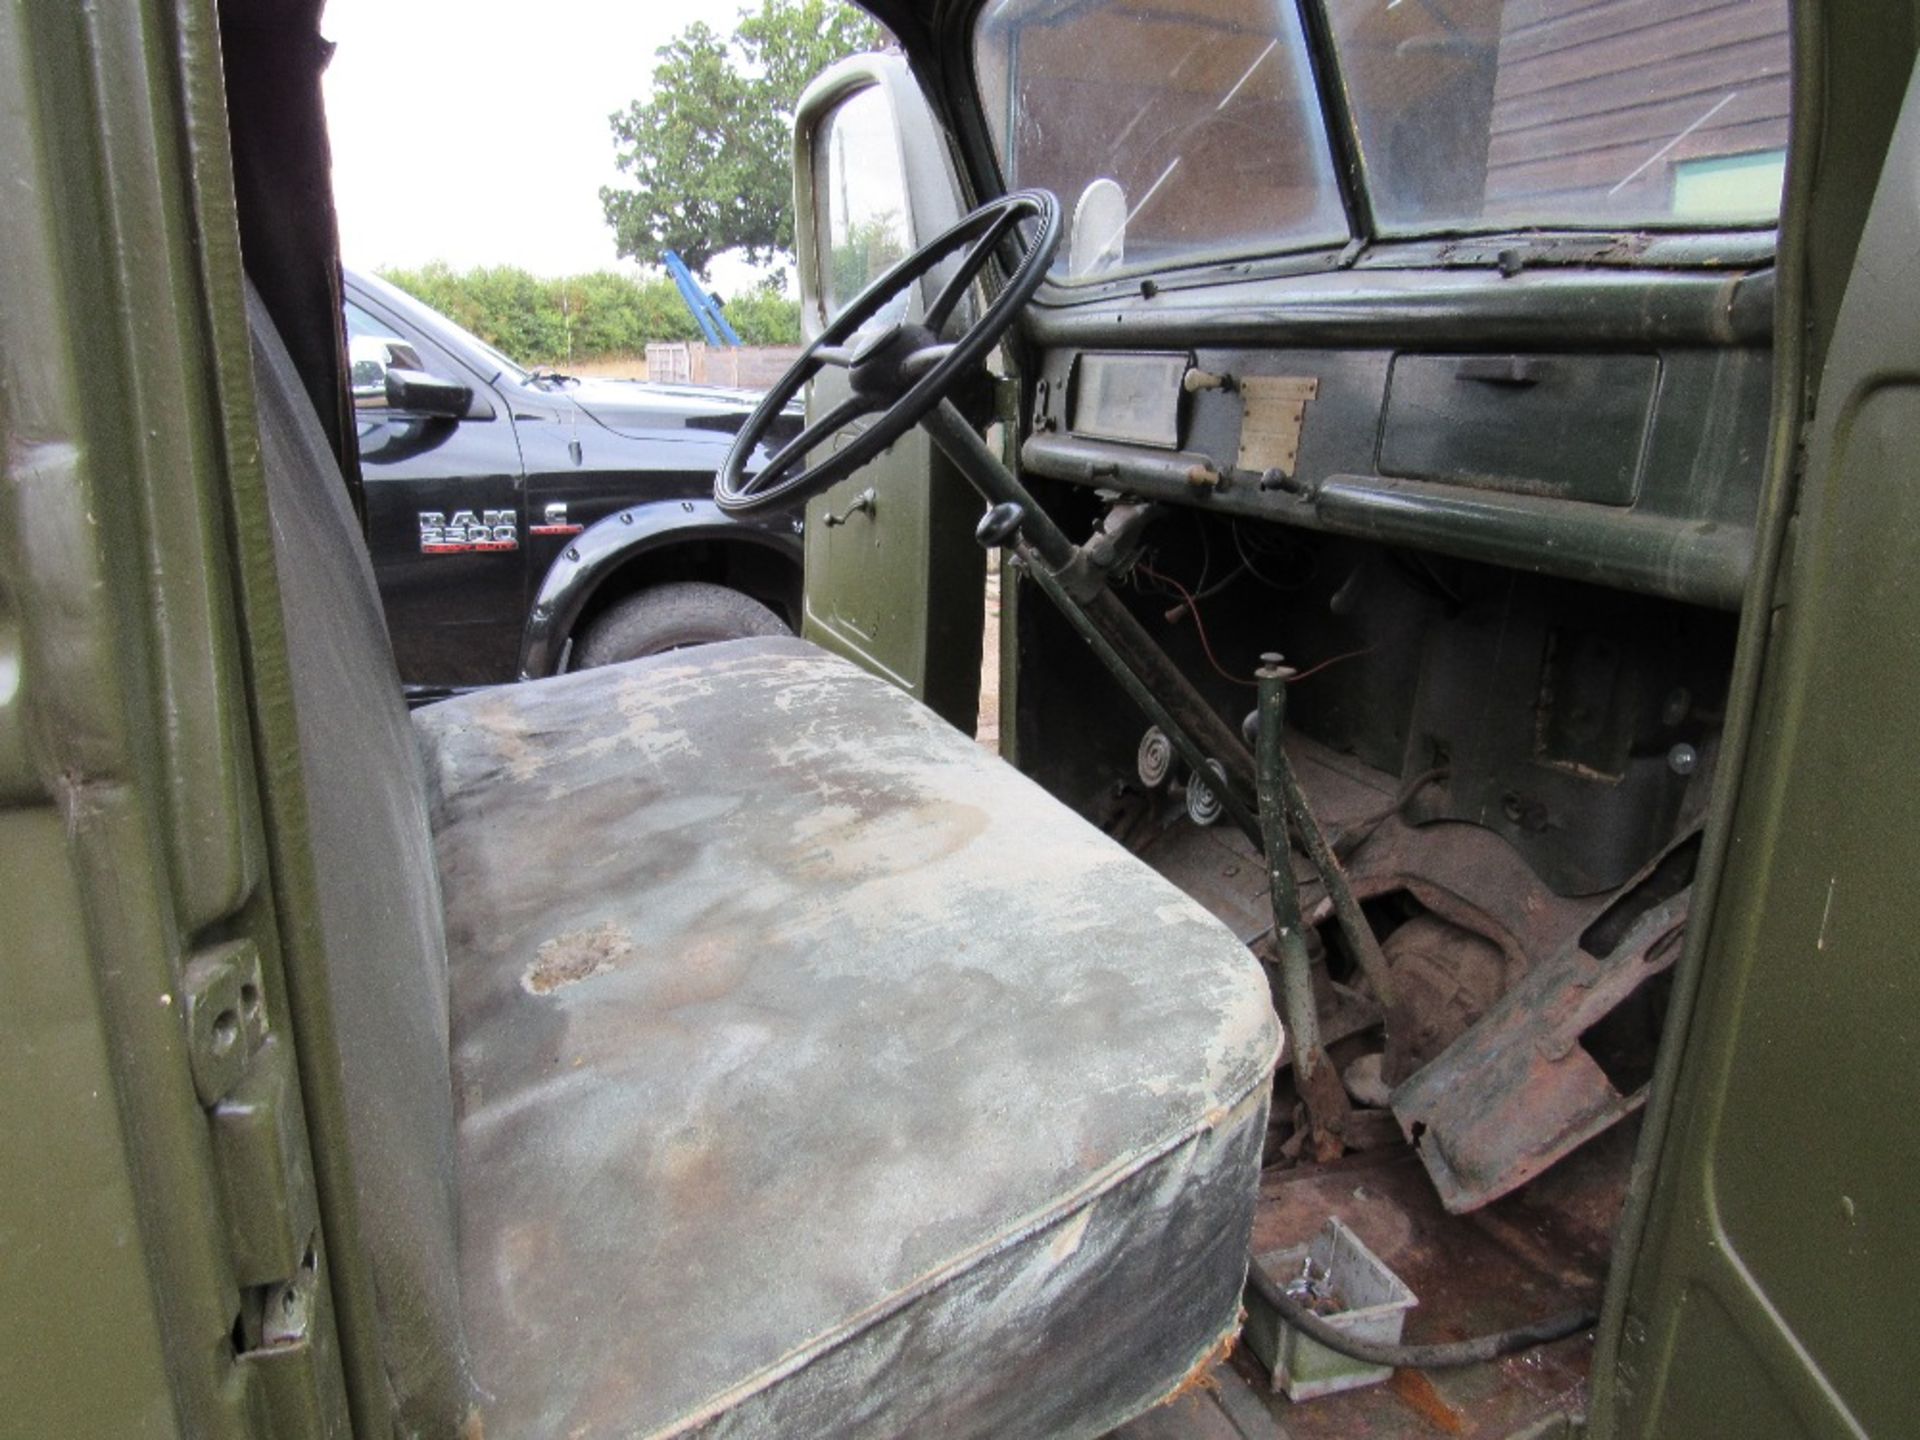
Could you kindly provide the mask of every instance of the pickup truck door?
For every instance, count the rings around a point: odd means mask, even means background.
[[[971,734],[977,718],[984,556],[971,537],[982,506],[956,471],[916,427],[873,462],[811,501],[806,510],[803,635],[893,682]],[[795,128],[796,236],[804,339],[812,341],[839,310],[879,275],[965,214],[960,191],[928,107],[901,58],[863,55],[843,62],[816,80],[799,103]],[[846,397],[846,372],[829,368],[813,381],[806,402],[809,422]],[[917,312],[932,292],[914,296],[909,308]]]
[[[1915,965],[1920,757],[1912,728],[1920,707],[1920,493],[1912,472],[1920,441],[1920,305],[1912,219],[1920,207],[1920,116],[1909,19],[1833,6],[1807,32],[1832,89],[1805,92],[1829,110],[1807,149],[1807,177],[1790,187],[1789,211],[1804,210],[1798,245],[1783,246],[1781,335],[1813,352],[1830,331],[1824,374],[1808,362],[1816,395],[1797,492],[1782,484],[1770,504],[1781,561],[1757,569],[1734,696],[1750,738],[1712,841],[1725,857],[1697,957],[1698,997],[1676,1022],[1683,1045],[1671,1101],[1649,1112],[1650,1139],[1660,1143],[1646,1228],[1597,1361],[1593,1435],[1825,1437],[1910,1434],[1915,1423],[1913,1258],[1919,1254],[1920,971]],[[1782,403],[1799,405],[1798,371],[1786,369]],[[1791,426],[1776,424],[1776,449],[1792,455]],[[1631,1211],[1622,1244],[1637,1240]]]
[[[429,339],[357,296],[346,304],[349,334],[383,331],[407,343],[427,373],[471,386],[474,398],[464,419],[427,415],[390,407],[378,384],[355,385],[355,413],[370,551],[402,680],[408,687],[459,688],[508,681],[515,675],[526,601],[524,475],[508,398]]]

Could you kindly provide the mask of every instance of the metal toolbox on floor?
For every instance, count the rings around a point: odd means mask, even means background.
[[[1330,1325],[1359,1339],[1388,1344],[1399,1343],[1407,1312],[1418,1304],[1416,1295],[1338,1219],[1329,1219],[1324,1230],[1309,1244],[1265,1253],[1255,1259],[1271,1278],[1295,1298],[1312,1306]],[[1299,1401],[1379,1383],[1391,1374],[1390,1367],[1370,1365],[1333,1352],[1295,1329],[1250,1290],[1244,1335],[1248,1345],[1271,1372],[1273,1389]]]

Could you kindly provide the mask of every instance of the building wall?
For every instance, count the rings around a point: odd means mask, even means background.
[[[1789,61],[1786,0],[1510,0],[1503,10],[1489,145],[1488,211],[1540,210],[1542,200],[1609,197],[1608,207],[1634,205],[1641,214],[1663,214],[1671,203],[1677,165],[1703,158],[1779,150],[1786,145]]]

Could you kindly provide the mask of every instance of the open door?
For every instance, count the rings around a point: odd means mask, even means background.
[[[806,508],[803,635],[899,686],[970,734],[977,720],[984,555],[971,536],[982,505],[920,428],[913,429],[869,465],[813,499]],[[966,210],[931,114],[902,58],[877,55],[851,58],[822,75],[801,99],[796,119],[796,234],[804,339],[811,343],[842,307],[888,268],[958,220]],[[813,381],[806,402],[809,422],[846,398],[847,371],[829,368]],[[909,302],[915,313],[931,298],[931,289]]]
[[[1822,275],[1845,258],[1880,144],[1912,47],[1898,33],[1862,46],[1869,17],[1858,11],[1824,61],[1836,83],[1810,183],[1805,272],[1783,254],[1783,330],[1796,338],[1832,332],[1804,440],[1804,468],[1777,577],[1754,592],[1737,693],[1753,695],[1748,741],[1721,846],[1725,859],[1698,963],[1699,984],[1671,1103],[1649,1117],[1665,1124],[1644,1240],[1637,1254],[1593,1433],[1603,1436],[1843,1436],[1913,1433],[1913,1256],[1920,1251],[1920,1212],[1911,1190],[1920,1166],[1917,933],[1920,893],[1913,880],[1920,772],[1912,725],[1920,707],[1920,492],[1911,473],[1920,438],[1920,320],[1912,217],[1920,210],[1920,96],[1910,79],[1836,317]]]

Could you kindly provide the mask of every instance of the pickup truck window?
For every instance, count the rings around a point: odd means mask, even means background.
[[[1224,254],[1338,245],[1349,235],[1298,11],[1291,0],[1178,0],[1148,8],[1126,0],[1097,0],[1065,7],[1052,0],[992,0],[977,23],[974,52],[986,110],[1008,187],[1039,186],[1053,190],[1067,207],[1070,227],[1056,269],[1071,278]]]
[[[1777,217],[1786,142],[1789,68],[1787,0],[1650,0],[1598,5],[1567,0],[1327,0],[1339,70],[1349,96],[1365,178],[1376,220],[1385,234],[1525,227],[1635,229],[1652,226],[1770,225]]]

